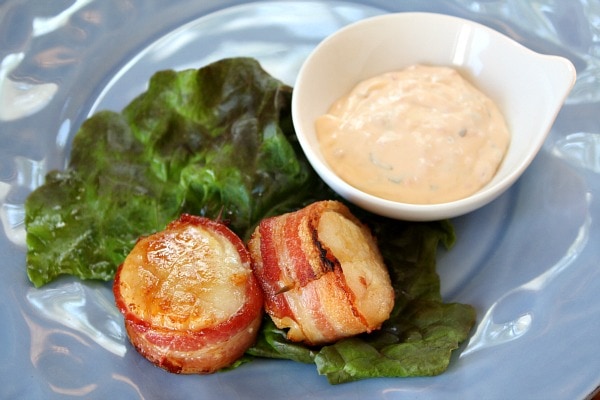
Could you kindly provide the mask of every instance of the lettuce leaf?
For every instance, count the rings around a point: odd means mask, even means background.
[[[64,274],[74,275],[82,279],[110,280],[138,237],[157,231],[184,212],[230,221],[231,228],[244,238],[262,218],[298,207],[327,193],[324,184],[318,180],[307,161],[297,156],[301,153],[292,127],[290,113],[291,89],[265,72],[255,60],[244,58],[222,60],[198,70],[157,72],[151,79],[148,90],[137,98],[120,113],[103,111],[88,119],[74,137],[68,169],[49,173],[44,184],[33,192],[26,201],[27,271],[30,280],[37,288]]]
[[[44,184],[33,192],[26,201],[27,275],[37,288],[66,273],[84,279],[111,280],[117,268],[139,237],[162,229],[183,212],[226,220],[236,233],[246,240],[260,219],[297,209],[317,200],[339,198],[320,180],[303,155],[292,127],[290,114],[291,88],[267,74],[256,61],[248,58],[234,58],[219,61],[197,70],[157,72],[150,80],[148,90],[133,101],[120,113],[103,111],[88,119],[75,136],[67,170],[49,172]],[[439,279],[435,269],[436,252],[440,244],[448,248],[455,242],[454,232],[450,222],[410,223],[386,219],[353,207],[353,212],[373,229],[390,272],[396,293],[396,301],[392,316],[379,331],[340,341],[330,346],[312,348],[288,341],[284,333],[266,317],[256,344],[234,366],[240,365],[256,357],[280,358],[315,364],[319,373],[335,384],[368,378],[435,375],[447,368],[452,351],[467,338],[476,317],[470,305],[444,303],[440,296]]]
[[[436,254],[440,243],[449,249],[455,241],[454,230],[448,221],[429,223],[416,223],[400,222],[365,214],[360,218],[370,224],[377,238],[390,273],[396,296],[392,314],[379,331],[342,340],[330,345],[319,348],[311,348],[287,341],[284,330],[277,329],[270,320],[265,323],[257,342],[247,353],[257,356],[276,358],[284,358],[307,363],[315,363],[319,373],[326,376],[330,383],[336,384],[376,377],[436,376],[446,370],[449,364],[452,352],[467,338],[475,320],[475,311],[472,306],[458,303],[444,303],[440,295],[439,278],[436,271]],[[360,210],[355,210],[356,215],[360,214]]]

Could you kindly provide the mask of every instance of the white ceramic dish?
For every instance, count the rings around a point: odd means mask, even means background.
[[[301,400],[370,399],[502,400],[506,399],[583,400],[600,385],[600,299],[600,245],[600,170],[599,91],[600,57],[591,51],[599,47],[596,23],[600,14],[587,0],[489,1],[441,0],[284,1],[248,2],[242,0],[102,1],[28,2],[9,0],[0,5],[0,333],[0,399],[173,399],[297,399]],[[578,68],[578,80],[540,152],[525,173],[508,191],[483,208],[452,220],[459,240],[450,252],[440,251],[438,263],[443,299],[475,305],[478,314],[477,325],[469,342],[455,354],[447,371],[440,376],[410,379],[375,379],[331,387],[310,365],[274,360],[256,361],[230,372],[206,376],[172,375],[151,365],[129,345],[109,284],[64,278],[37,290],[26,279],[23,216],[23,202],[47,171],[65,166],[73,136],[86,116],[102,109],[119,110],[144,89],[149,77],[158,69],[198,67],[227,56],[256,56],[270,73],[293,85],[302,61],[323,38],[351,22],[380,14],[403,11],[434,11],[468,18],[498,29],[539,52],[566,55]]]
[[[541,147],[576,78],[575,68],[569,60],[563,57],[543,55],[530,50],[505,35],[473,21],[441,14],[404,12],[372,17],[347,26],[323,40],[307,58],[299,72],[292,100],[292,112],[297,135],[307,157],[322,179],[347,200],[373,212],[393,218],[409,220],[435,220],[454,217],[470,212],[494,200],[516,181],[531,162]],[[383,199],[364,192],[348,183],[334,173],[323,157],[315,132],[314,124],[319,115],[325,114],[333,102],[348,93],[358,82],[385,72],[399,70],[414,64],[448,66],[458,69],[463,75],[496,102],[507,120],[511,134],[511,143],[503,161],[493,180],[473,195],[456,201],[439,204],[415,205]],[[398,149],[398,157],[402,157],[402,149]]]

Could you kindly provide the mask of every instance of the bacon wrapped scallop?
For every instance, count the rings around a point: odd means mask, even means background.
[[[310,205],[298,211],[263,220],[255,230],[248,244],[252,259],[254,272],[264,292],[265,308],[277,327],[287,330],[288,339],[315,345],[333,342],[342,338],[378,329],[389,316],[394,304],[394,293],[388,272],[374,238],[369,229],[354,216],[345,205],[336,201],[322,201]]]
[[[195,373],[210,373],[229,365],[239,358],[255,341],[263,315],[263,299],[262,292],[252,272],[250,256],[241,239],[223,224],[206,218],[185,215],[170,224],[165,230],[140,239],[117,271],[113,289],[117,306],[124,316],[126,330],[131,342],[140,353],[153,363],[171,372],[188,374]]]

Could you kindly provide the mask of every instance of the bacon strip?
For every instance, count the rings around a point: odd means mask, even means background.
[[[279,328],[288,329],[288,339],[295,341],[303,341],[310,344],[322,344],[376,329],[388,318],[393,306],[394,295],[389,276],[373,237],[367,227],[358,221],[342,203],[335,201],[325,201],[315,203],[299,211],[263,220],[254,232],[248,245],[252,259],[253,269],[265,295],[265,309]]]

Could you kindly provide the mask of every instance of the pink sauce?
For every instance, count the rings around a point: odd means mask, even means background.
[[[316,122],[316,130],[322,153],[337,174],[351,185],[376,196],[391,200],[417,204],[441,203],[461,199],[477,191],[492,179],[501,163],[510,141],[510,135],[505,121],[497,106],[452,68],[415,65],[400,71],[383,74],[361,82],[348,94],[334,103],[327,114],[319,117]]]

